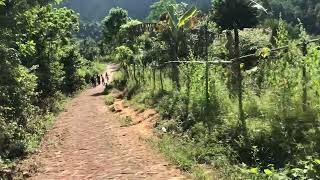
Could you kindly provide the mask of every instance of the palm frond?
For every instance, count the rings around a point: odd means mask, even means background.
[[[257,1],[251,0],[250,0],[250,4],[249,4],[251,7],[264,12],[267,14],[268,14],[268,10],[261,5],[262,4],[255,2]]]

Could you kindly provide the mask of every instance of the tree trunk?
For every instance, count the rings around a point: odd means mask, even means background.
[[[172,65],[172,76],[173,84],[173,88],[177,88],[177,90],[180,90],[179,74],[179,71],[178,64],[174,63]]]
[[[186,122],[185,127],[186,129],[190,127],[190,122],[188,121],[189,113],[190,96],[191,88],[191,77],[189,76],[187,76],[186,87],[186,94],[187,92],[186,97],[185,109],[186,113],[184,119],[185,121],[186,119],[187,124]],[[188,73],[189,75],[191,74],[189,69],[189,65],[187,63],[186,67],[187,66]]]
[[[129,80],[130,77],[128,67],[125,65],[123,65],[124,74],[126,75],[124,75],[125,77],[126,78]]]
[[[209,71],[208,54],[208,48],[209,42],[208,44],[209,34],[207,24],[206,25],[204,28],[204,52],[203,50],[204,57],[206,61],[205,72],[205,94],[206,102],[205,113],[208,114],[209,114],[209,105],[210,101],[209,92]],[[208,116],[204,116],[207,118],[208,118]],[[205,120],[208,121],[208,119]]]
[[[173,88],[177,88],[177,90],[180,90],[179,74],[179,70],[178,65],[177,63],[172,63],[172,76],[173,84]],[[173,59],[174,61],[178,61],[178,40],[173,40],[175,41],[171,43]]]
[[[206,102],[205,111],[207,115],[209,112],[209,103],[210,99],[209,98],[209,65],[208,60],[206,60],[205,75],[205,94]]]

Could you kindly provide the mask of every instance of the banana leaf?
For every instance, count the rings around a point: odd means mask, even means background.
[[[191,18],[195,16],[197,12],[197,8],[194,6],[186,12],[183,16],[179,18],[178,27],[179,28],[183,27]]]

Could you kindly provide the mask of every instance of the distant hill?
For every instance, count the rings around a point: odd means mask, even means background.
[[[151,4],[159,0],[65,0],[61,5],[73,9],[80,14],[81,20],[89,22],[94,21],[101,21],[107,14],[109,10],[113,7],[120,7],[128,10],[130,16],[139,19],[143,19],[148,16],[149,12],[149,8]],[[200,8],[204,9],[208,9],[210,5],[210,0],[180,0],[188,4],[197,4]]]

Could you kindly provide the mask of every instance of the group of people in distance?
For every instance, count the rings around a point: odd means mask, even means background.
[[[107,72],[106,71],[105,78],[103,75],[99,75],[99,74],[91,76],[90,80],[92,87],[94,87],[98,86],[102,84],[104,87],[109,81],[109,77]],[[106,83],[105,81],[106,79]]]

